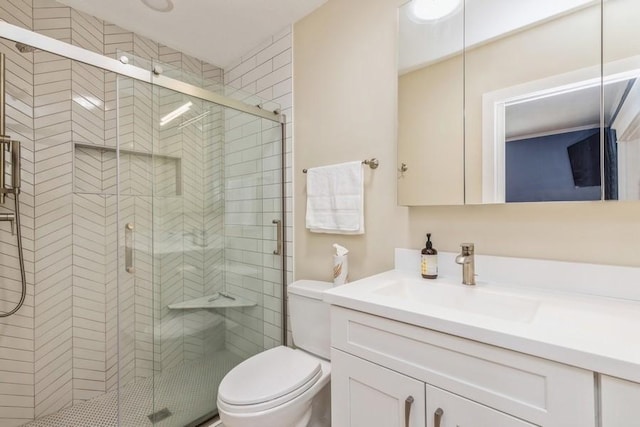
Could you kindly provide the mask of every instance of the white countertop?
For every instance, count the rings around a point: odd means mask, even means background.
[[[640,383],[640,302],[636,301],[484,283],[480,280],[476,286],[465,286],[459,283],[459,278],[442,276],[435,280],[422,279],[417,273],[395,270],[386,272],[326,291],[324,300],[330,304],[344,307],[501,347]]]

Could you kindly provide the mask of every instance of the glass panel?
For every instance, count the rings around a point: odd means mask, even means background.
[[[7,134],[21,142],[21,223],[27,275],[27,294],[24,306],[13,316],[0,320],[0,350],[3,368],[9,375],[0,375],[0,387],[11,392],[0,406],[0,426],[20,425],[36,419],[38,425],[118,425],[119,394],[125,396],[130,389],[123,383],[119,393],[120,379],[135,380],[135,375],[119,370],[135,351],[134,345],[122,345],[134,340],[135,330],[126,323],[133,324],[133,309],[129,320],[119,316],[118,305],[133,307],[134,293],[119,294],[118,280],[121,225],[118,221],[117,137],[118,82],[115,74],[53,54],[1,39],[0,50],[7,57]],[[17,260],[16,236],[12,235],[7,221],[0,225],[3,250],[0,292],[0,311],[4,311],[19,298],[20,276]],[[1,212],[14,213],[11,195]],[[144,408],[144,394],[132,394],[140,408]],[[131,121],[126,129],[133,133]],[[140,426],[142,421],[128,424]]]
[[[153,212],[154,252],[155,337],[153,357],[155,362],[154,411],[169,410],[172,415],[167,425],[185,425],[214,411],[217,386],[228,369],[223,356],[217,352],[225,334],[225,314],[223,310],[206,308],[227,300],[219,294],[223,289],[222,211],[224,204],[222,177],[222,116],[220,107],[165,89],[156,87],[154,93],[157,136],[154,140],[154,208]],[[231,366],[238,362],[232,359]]]
[[[640,133],[637,125],[640,112],[640,86],[638,82],[640,75],[640,30],[636,24],[640,18],[640,2],[632,0],[603,1],[603,29],[604,95],[605,128],[603,144],[604,162],[604,192],[605,200],[640,200]]]
[[[215,415],[218,385],[226,373],[244,359],[281,343],[282,256],[274,253],[278,246],[277,225],[273,220],[282,221],[281,173],[281,129],[279,124],[163,88],[123,78],[119,80],[120,126],[120,169],[121,287],[120,300],[122,364],[121,419],[124,425],[136,425],[133,413],[145,413],[164,426],[181,426],[205,420]],[[199,77],[175,65],[155,63],[156,70],[167,76],[209,89],[222,90],[214,70]],[[127,234],[132,235],[134,271],[126,272]],[[149,392],[136,401],[129,391],[144,383]],[[261,101],[234,90],[244,100]],[[130,63],[138,63],[137,58],[127,53]]]
[[[588,200],[600,200],[600,122],[601,46],[600,3],[589,0],[524,0],[516,2],[495,2],[491,4],[476,0],[466,0],[465,11],[465,134],[466,204],[489,203]]]
[[[118,277],[118,332],[119,346],[118,350],[120,394],[118,415],[120,426],[135,426],[148,424],[148,416],[153,413],[153,345],[154,341],[153,302],[153,231],[152,227],[153,199],[153,165],[152,146],[154,135],[153,85],[119,76],[117,82],[118,162],[118,194],[119,206],[117,227],[119,244]]]
[[[276,246],[273,219],[281,220],[279,126],[271,122],[161,88],[156,88],[154,105],[157,109],[158,138],[154,144],[154,201],[153,219],[154,239],[155,303],[154,380],[154,411],[169,410],[172,414],[166,425],[179,426],[208,418],[216,413],[217,388],[224,375],[242,360],[280,342],[279,320],[281,279],[280,259],[272,253]],[[264,324],[267,311],[270,323]]]

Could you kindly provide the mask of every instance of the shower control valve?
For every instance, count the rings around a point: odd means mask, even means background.
[[[15,233],[14,227],[15,221],[15,214],[13,213],[0,213],[0,221],[10,221],[11,223],[11,232],[13,236]]]

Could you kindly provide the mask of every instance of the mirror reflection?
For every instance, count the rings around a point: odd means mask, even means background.
[[[500,143],[505,144],[505,202],[518,202],[600,200],[603,188],[600,167],[602,158],[600,147],[601,139],[600,114],[600,86],[596,85],[578,90],[558,93],[522,102],[513,102],[505,105],[505,126],[504,139]],[[617,198],[616,178],[617,163],[615,134],[610,127],[620,108],[629,83],[629,80],[607,85],[604,89],[612,95],[607,98],[616,102],[609,102],[604,108],[605,182],[613,185],[605,185],[608,199]]]
[[[636,93],[640,91],[636,83],[640,71],[635,69],[615,75],[583,81],[574,81],[578,76],[586,74],[584,70],[528,84],[526,88],[512,88],[485,95],[483,114],[485,125],[483,144],[483,202],[502,202],[577,201],[582,200],[633,200],[638,198],[638,180],[634,176],[636,168],[626,167],[630,152],[628,148],[636,145],[629,130],[630,121],[637,116],[640,109]],[[571,82],[565,85],[553,86],[560,78]],[[618,64],[619,67],[629,67],[633,61],[626,60]]]
[[[640,73],[640,39],[637,24],[640,20],[640,1],[631,0],[468,0],[450,9],[449,14],[434,20],[419,20],[411,11],[414,0],[400,8],[399,163],[407,161],[410,170],[399,176],[399,198],[402,205],[455,204],[461,193],[465,204],[594,200],[640,200],[640,130],[640,120],[636,123],[640,107],[640,89],[636,81]],[[464,177],[462,185],[451,185],[460,166]],[[411,162],[431,171],[412,174]],[[460,95],[460,72],[462,76],[463,102],[454,102]],[[446,197],[429,190],[439,186],[447,193]]]

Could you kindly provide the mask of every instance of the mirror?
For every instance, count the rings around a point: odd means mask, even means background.
[[[463,62],[464,28],[462,0],[442,1],[446,8],[444,16],[429,19],[414,8],[430,2],[430,1],[408,2],[399,9],[399,29],[398,132],[398,204],[411,206],[424,205],[464,205],[464,66]]]
[[[600,78],[584,79],[587,75],[599,73],[596,69],[580,70],[483,95],[483,183],[482,194],[484,203],[560,201],[628,200],[632,192],[627,190],[624,180],[628,172],[620,168],[627,157],[622,146],[626,137],[629,117],[634,117],[639,113],[636,80],[640,73],[640,58],[631,58],[609,65],[610,71],[615,66],[620,72]]]
[[[640,2],[632,0],[467,0],[460,10],[448,17],[431,23],[433,34],[440,35],[456,21],[456,13],[463,16],[464,52],[439,51],[439,57],[432,53],[421,74],[433,80],[421,83],[423,88],[452,88],[459,80],[459,75],[450,73],[435,74],[434,70],[462,55],[464,60],[463,90],[464,96],[463,151],[464,179],[462,190],[465,204],[594,200],[640,200],[640,120],[636,120],[640,112],[640,43],[636,24],[640,19]],[[419,96],[404,90],[406,75],[416,79],[416,71],[402,72],[403,58],[411,58],[402,44],[406,43],[402,7],[400,14],[399,145],[399,163],[405,158],[423,159],[422,164],[426,169],[433,163],[450,173],[458,167],[448,140],[432,129],[424,133],[422,158],[412,145],[420,140],[404,137],[403,123],[426,124],[425,118],[410,118],[410,112],[425,114],[420,109],[408,109],[405,98]],[[420,188],[424,194],[440,181],[405,182],[414,179],[408,172],[399,178],[399,199],[402,205],[402,186]],[[449,123],[458,118],[460,113],[441,108],[432,107],[441,115],[436,126]],[[459,89],[445,93],[432,90],[420,93],[425,98],[431,98],[431,93],[438,93],[437,105],[448,105],[441,100],[458,97]],[[454,204],[444,198],[434,201],[423,198],[423,204],[416,198],[409,200],[409,205]],[[438,150],[446,151],[450,157],[437,156]],[[423,51],[434,51],[424,44]]]
[[[630,83],[611,126],[614,132],[617,143],[617,200],[630,201],[640,200],[640,78],[640,28],[638,24],[640,20],[640,3],[636,0],[609,0],[604,2],[602,8],[603,30],[602,34],[603,46],[603,73],[605,82],[613,82],[618,78],[627,79]],[[604,90],[603,101],[605,106],[615,102],[617,94]]]

